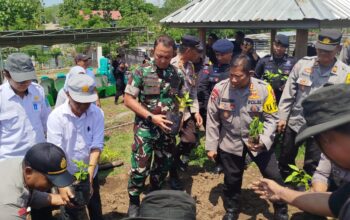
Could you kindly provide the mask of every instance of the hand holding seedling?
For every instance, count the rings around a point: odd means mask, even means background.
[[[262,143],[258,143],[260,144],[247,144],[247,146],[250,151],[257,152],[263,151],[265,148],[264,144]]]
[[[254,182],[253,182],[251,187],[254,191],[256,193],[261,196],[260,197],[260,198],[269,200],[273,202],[276,201],[280,201],[281,199],[278,194],[284,190],[284,187],[281,186],[274,181],[273,180],[265,179],[264,178],[258,181]]]
[[[198,127],[202,126],[203,122],[203,120],[199,112],[197,112],[196,114],[195,112],[194,118],[195,116],[196,124]]]
[[[71,207],[75,206],[71,203],[71,199],[75,198],[74,197],[74,196],[73,192],[72,192],[70,187],[65,187],[63,188],[59,188],[59,193],[62,199],[65,203],[67,205]]]
[[[171,125],[174,123],[172,122],[168,120],[167,120],[165,115],[157,114],[159,115],[154,115],[152,116],[152,120],[153,124],[154,124],[159,127],[165,132],[167,132],[171,130],[171,128],[167,126],[170,125]]]
[[[283,133],[286,127],[286,123],[287,124],[286,120],[279,120],[277,127],[278,134],[279,133]]]
[[[207,154],[208,158],[213,161],[215,161],[215,159],[217,156],[217,152],[215,151],[208,151]]]

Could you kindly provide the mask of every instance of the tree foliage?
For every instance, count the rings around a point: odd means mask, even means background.
[[[33,29],[37,28],[40,24],[40,13],[42,8],[41,5],[40,0],[0,0],[0,26],[2,30],[14,30]]]

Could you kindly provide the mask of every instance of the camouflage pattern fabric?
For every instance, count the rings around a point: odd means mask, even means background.
[[[142,118],[136,115],[135,119],[134,134],[134,142],[132,146],[131,163],[131,169],[128,187],[129,194],[133,196],[139,195],[143,190],[147,176],[151,176],[151,187],[160,188],[170,168],[173,161],[173,152],[175,145],[175,137],[165,133],[158,127]],[[157,68],[153,62],[137,68],[129,80],[125,92],[132,95],[138,99],[141,105],[153,114],[165,114],[176,109],[176,102],[175,95],[181,96],[184,91],[184,78],[182,74],[178,72],[174,66],[170,65],[167,69],[161,70]]]

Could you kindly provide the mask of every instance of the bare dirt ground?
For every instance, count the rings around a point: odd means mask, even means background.
[[[202,168],[190,166],[187,173],[182,173],[182,178],[185,182],[186,190],[196,201],[197,205],[197,220],[221,220],[225,212],[223,206],[222,198],[223,178],[223,174],[216,175]],[[128,195],[126,190],[128,178],[128,174],[127,173],[128,167],[124,167],[125,171],[126,172],[101,180],[101,193],[104,215],[106,220],[115,220],[125,218],[128,206]],[[248,187],[251,182],[261,177],[261,176],[256,166],[251,166],[245,171],[241,197],[241,210],[240,219],[272,219],[273,209],[271,204],[258,198]],[[293,207],[289,207],[289,212],[292,220],[312,219],[303,215],[299,209]]]

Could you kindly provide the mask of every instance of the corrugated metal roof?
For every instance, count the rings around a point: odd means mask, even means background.
[[[188,24],[196,25],[197,24],[203,27],[212,25],[215,29],[215,25],[219,23],[233,24],[242,23],[248,23],[257,25],[259,23],[264,23],[268,26],[272,22],[289,22],[293,21],[295,25],[301,25],[300,21],[314,21],[307,25],[320,25],[317,21],[350,21],[350,0],[195,0],[192,2],[161,20],[162,23],[173,25],[180,25],[184,27]]]

